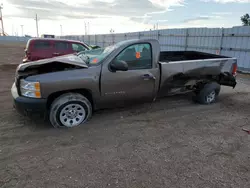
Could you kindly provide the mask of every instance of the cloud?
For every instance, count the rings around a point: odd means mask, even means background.
[[[148,23],[148,22],[150,18],[149,16],[145,17],[147,16],[139,16],[137,17],[130,17],[130,20],[137,22],[144,23]]]
[[[249,3],[250,1],[250,0],[202,0],[200,1],[209,2],[213,2],[225,4],[226,3]]]
[[[84,19],[82,18],[89,19],[94,19],[99,18],[101,17],[98,15],[94,15],[86,14],[78,12],[69,12],[69,11],[61,13],[60,11],[52,11],[51,9],[38,7],[23,7],[17,6],[15,7],[19,10],[17,12],[13,12],[10,14],[5,14],[5,17],[8,18],[29,18],[34,19],[36,14],[38,14],[38,18],[41,19],[53,20],[68,19]],[[109,16],[101,16],[102,18],[106,18]]]
[[[17,11],[9,11],[5,13],[6,17],[30,18],[34,19],[36,13],[40,19],[56,20],[65,19],[86,19],[105,18],[114,16],[131,18],[132,21],[140,22],[145,23],[153,16],[159,14],[163,14],[169,11],[173,11],[169,7],[178,6],[182,6],[185,0],[83,0],[76,0],[72,1],[64,0],[47,0],[43,1],[35,0],[6,0],[9,6],[13,7]]]
[[[155,7],[152,3],[146,0],[124,0],[106,1],[94,0],[87,2],[83,2],[79,1],[74,3],[70,3],[66,1],[62,0],[49,0],[45,1],[33,0],[8,0],[8,4],[9,3],[23,12],[19,15],[25,14],[26,17],[34,17],[34,11],[42,17],[46,19],[48,13],[49,20],[51,15],[55,14],[56,15],[60,15],[65,17],[70,18],[72,13],[78,15],[81,20],[83,15],[90,14],[92,15],[107,16],[107,15],[112,16],[116,15],[123,16],[130,16],[132,15],[139,16],[143,15],[148,12],[161,11],[165,9]],[[14,14],[14,16],[20,16],[15,14]]]
[[[185,0],[150,0],[148,1],[153,2],[151,3],[155,5],[155,6],[167,8],[167,9],[172,6],[184,6],[185,2]]]
[[[130,17],[130,20],[146,24],[150,23],[165,22],[167,21],[165,20],[155,19],[154,16],[158,16],[162,14],[165,14],[166,12],[173,11],[173,9],[167,9],[163,11],[153,12],[147,13],[143,16],[138,16]]]
[[[168,20],[157,20],[158,23],[161,23],[168,22]]]
[[[217,15],[221,16],[226,15],[232,15],[232,12],[212,12],[213,15]]]
[[[220,16],[210,16],[204,15],[206,16],[199,16],[192,18],[183,20],[183,23],[196,23],[200,21],[209,20],[221,18]]]

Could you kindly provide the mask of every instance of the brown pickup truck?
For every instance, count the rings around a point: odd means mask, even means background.
[[[86,51],[75,54],[68,55],[21,64],[17,68],[14,83],[11,90],[14,101],[14,105],[17,110],[21,112],[42,112],[45,116],[49,118],[51,124],[55,127],[73,127],[84,123],[92,117],[92,112],[97,109],[114,107],[126,105],[130,105],[136,102],[153,102],[156,98],[179,93],[193,92],[195,101],[201,104],[209,104],[215,102],[220,90],[220,85],[235,87],[236,83],[237,60],[235,58],[193,51],[160,51],[160,46],[158,41],[153,39],[137,39],[123,41],[109,47]]]

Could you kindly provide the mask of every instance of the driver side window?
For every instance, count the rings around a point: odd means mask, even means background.
[[[151,69],[152,67],[152,56],[151,45],[147,43],[143,44],[138,44],[132,45],[124,49],[116,58],[116,60],[121,61],[125,61],[128,65],[128,70],[147,69]]]

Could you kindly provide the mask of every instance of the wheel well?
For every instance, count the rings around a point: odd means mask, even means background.
[[[86,97],[90,102],[93,107],[94,104],[93,99],[91,91],[90,91],[86,89],[77,89],[73,90],[66,90],[53,93],[49,95],[47,102],[47,109],[51,108],[50,107],[50,106],[54,100],[63,94],[71,92],[78,93],[79,93]]]

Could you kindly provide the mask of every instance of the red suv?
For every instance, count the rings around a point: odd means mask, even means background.
[[[57,56],[59,56],[73,53],[91,49],[91,47],[86,44],[82,43],[83,42],[69,40],[61,39],[41,38],[33,38],[35,39],[30,39],[27,43],[25,50],[25,56],[23,60],[23,62],[34,61],[42,59],[51,58]]]

